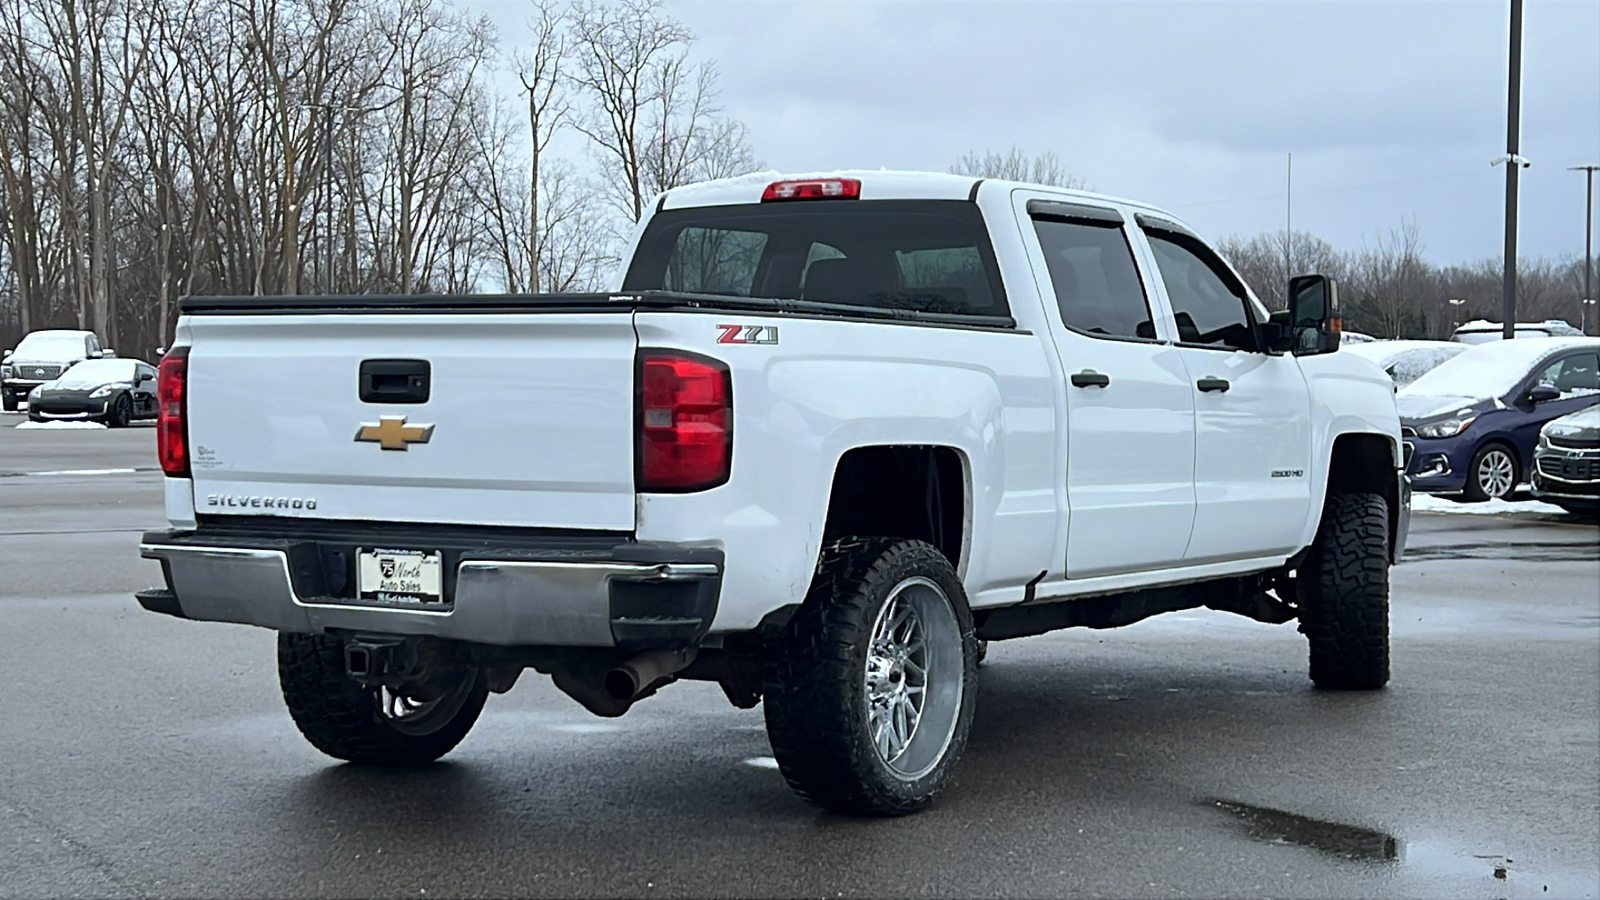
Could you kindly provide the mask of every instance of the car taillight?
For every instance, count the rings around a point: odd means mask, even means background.
[[[157,438],[159,459],[164,473],[172,477],[189,477],[190,473],[186,424],[186,391],[189,347],[171,348],[162,358],[159,364],[157,384],[158,408]]]
[[[643,351],[638,368],[638,490],[643,491],[695,491],[723,484],[729,476],[731,459],[731,376],[725,363],[680,351]]]
[[[773,182],[766,187],[761,198],[762,202],[811,199],[859,199],[861,184],[859,179],[847,178],[828,178],[826,179],[792,179]]]

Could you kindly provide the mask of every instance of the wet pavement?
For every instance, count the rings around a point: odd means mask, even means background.
[[[995,896],[1600,897],[1600,530],[1566,516],[1416,516],[1409,561],[1393,571],[1394,682],[1382,693],[1315,692],[1305,678],[1305,642],[1292,625],[1270,626],[1207,610],[1172,614],[1109,632],[1077,630],[994,645],[980,676],[978,718],[956,785],[923,814],[902,820],[862,822],[821,813],[792,796],[772,766],[758,710],[733,710],[711,684],[672,685],[619,720],[596,719],[534,675],[491,702],[475,730],[446,762],[418,771],[370,771],[332,763],[298,738],[277,694],[271,634],[246,627],[184,622],[140,612],[128,594],[160,579],[155,565],[137,558],[138,530],[162,523],[150,432],[14,432],[0,415],[0,672],[0,896]],[[100,476],[26,473],[132,468]]]

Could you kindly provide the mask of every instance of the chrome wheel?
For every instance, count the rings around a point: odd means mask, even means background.
[[[869,735],[880,759],[897,778],[908,781],[922,777],[942,759],[956,727],[964,686],[964,663],[961,632],[949,598],[936,582],[921,576],[904,580],[895,587],[877,615],[865,665],[865,696]]]
[[[1505,450],[1491,447],[1480,459],[1475,474],[1480,491],[1490,499],[1499,499],[1508,496],[1515,486],[1516,467],[1514,462]]]
[[[476,682],[475,672],[455,677],[454,682],[429,699],[423,699],[383,687],[378,688],[379,712],[384,721],[397,732],[414,736],[425,736],[433,733],[452,721],[471,696]]]

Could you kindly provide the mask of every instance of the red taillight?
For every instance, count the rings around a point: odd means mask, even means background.
[[[803,179],[783,180],[771,183],[765,189],[761,198],[762,202],[809,199],[859,199],[861,183],[858,179],[848,178],[832,178],[828,179]]]
[[[683,352],[647,351],[641,355],[639,370],[639,484],[639,491],[687,491],[705,489],[724,483],[729,476],[731,457],[731,381],[728,367],[717,361]]]
[[[158,406],[157,440],[160,463],[166,475],[174,477],[189,477],[190,473],[186,424],[186,391],[189,347],[171,348],[162,358],[159,365],[157,384]]]

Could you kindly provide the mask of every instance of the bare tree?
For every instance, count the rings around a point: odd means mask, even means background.
[[[532,45],[515,56],[518,75],[527,97],[530,154],[528,202],[522,240],[525,245],[527,287],[530,292],[540,291],[543,241],[540,226],[540,163],[550,141],[567,119],[572,109],[564,66],[567,55],[567,31],[569,24],[564,13],[554,11],[549,5],[541,3],[537,8],[537,18],[531,23]],[[520,274],[514,273],[507,259],[507,290],[519,290]]]
[[[1392,338],[1400,337],[1421,327],[1420,312],[1428,274],[1428,266],[1421,256],[1423,245],[1414,219],[1406,218],[1399,227],[1379,237],[1374,245],[1362,249],[1354,258],[1347,280],[1347,288],[1341,295],[1345,306],[1379,337]]]
[[[1030,158],[1015,144],[1006,151],[968,152],[948,169],[951,174],[1042,184],[1080,190],[1086,186],[1084,180],[1066,173],[1058,156],[1053,152],[1047,151]]]
[[[1220,242],[1216,246],[1268,309],[1286,309],[1288,280],[1291,275],[1322,274],[1343,280],[1346,272],[1346,260],[1326,241],[1310,233],[1296,231],[1293,235],[1293,268],[1287,268],[1288,250],[1285,231],[1279,230],[1260,234],[1247,239],[1235,235]]]
[[[581,0],[572,6],[571,47],[574,59],[572,82],[593,107],[575,120],[575,127],[593,141],[619,209],[633,221],[641,219],[646,201],[657,193],[693,180],[730,175],[756,167],[742,127],[721,117],[716,101],[716,71],[709,63],[691,65],[688,49],[694,37],[683,25],[666,14],[659,0],[622,0],[615,4]]]

